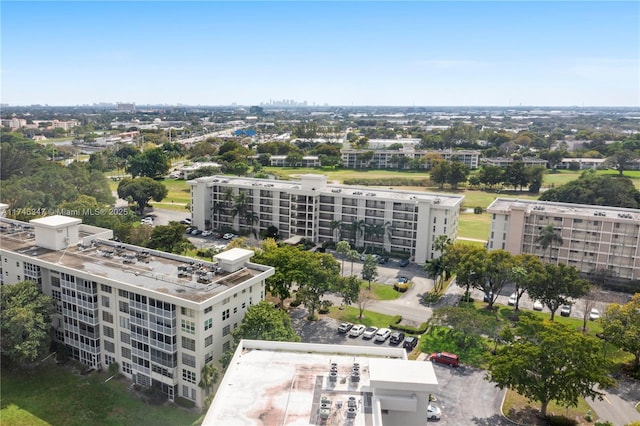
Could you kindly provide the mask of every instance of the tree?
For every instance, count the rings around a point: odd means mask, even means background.
[[[162,225],[154,227],[147,245],[150,248],[168,252],[180,254],[187,250],[195,248],[191,242],[186,238],[184,236],[184,226],[176,222],[171,222],[166,226],[162,226]]]
[[[479,179],[482,184],[488,186],[490,190],[496,185],[504,181],[504,169],[498,166],[489,165],[485,165],[479,170],[478,175]]]
[[[340,277],[340,265],[331,254],[301,251],[299,258],[300,262],[299,267],[300,274],[298,278],[299,289],[298,293],[308,311],[308,318],[311,320],[315,319],[315,311],[320,305],[322,296],[328,291],[336,287],[336,284]]]
[[[426,264],[424,265],[424,269],[434,281],[434,291],[437,292],[441,290],[439,285],[440,281],[440,277],[444,274],[445,269],[444,268],[445,264],[442,256],[428,260]]]
[[[468,301],[471,288],[479,288],[482,282],[486,281],[485,276],[485,270],[487,262],[487,250],[483,247],[465,245],[457,243],[451,246],[444,257],[444,269],[456,273],[456,280],[457,284],[466,288],[465,293]]]
[[[542,185],[543,181],[544,174],[546,170],[544,166],[531,166],[525,168],[525,177],[528,183],[529,187],[529,192],[534,193],[538,193]]]
[[[353,268],[354,262],[358,260],[360,256],[358,252],[355,250],[350,250],[347,254],[347,261],[348,259],[351,263],[351,275],[353,275]]]
[[[277,246],[274,240],[267,240],[263,245],[263,250],[255,254],[254,259],[256,262],[274,267],[274,275],[266,279],[267,289],[271,294],[279,299],[279,307],[283,307],[284,300],[291,296],[291,289],[294,282],[298,281],[301,270],[299,266],[300,259],[304,256],[298,247],[287,245]]]
[[[608,341],[610,341],[621,349],[634,355],[634,362],[633,367],[637,370],[640,366],[640,293],[636,293],[629,302],[623,305],[613,304],[609,305],[600,320],[603,328],[603,333]]]
[[[337,243],[336,248],[336,252],[342,256],[342,263],[341,272],[343,276],[344,274],[344,262],[347,255],[351,249],[351,247],[348,241],[341,241]]]
[[[485,294],[491,295],[487,308],[492,309],[494,303],[504,286],[510,282],[512,274],[512,269],[514,265],[513,256],[508,252],[504,250],[493,250],[488,253],[485,274],[486,281],[482,283],[481,288]]]
[[[563,240],[559,232],[557,232],[552,224],[548,224],[541,230],[540,234],[534,240],[535,243],[540,245],[544,252],[549,247],[549,257],[551,261],[553,259],[552,255],[553,247],[554,243],[558,243],[559,247],[563,244]]]
[[[362,269],[362,275],[364,280],[368,281],[369,289],[371,289],[371,281],[376,279],[378,275],[377,268],[377,262],[376,258],[372,255],[366,255]]]
[[[450,163],[447,161],[442,160],[434,162],[430,170],[430,180],[434,183],[438,185],[440,189],[443,189],[448,177],[450,167]]]
[[[511,278],[515,286],[516,302],[514,306],[515,311],[519,311],[519,302],[522,295],[541,280],[544,273],[544,266],[536,256],[529,254],[520,254],[513,257],[514,265],[512,267]]]
[[[521,161],[514,161],[506,166],[503,177],[503,182],[508,185],[513,186],[515,191],[519,186],[521,190],[523,186],[527,184],[527,176],[526,178],[524,163]]]
[[[342,277],[338,282],[338,292],[342,296],[344,305],[350,305],[358,300],[361,285],[361,281],[355,276],[352,275],[348,277]]]
[[[357,305],[359,310],[359,314],[358,318],[361,319],[363,316],[363,314],[367,307],[368,306],[377,299],[376,295],[372,290],[368,288],[362,287],[359,291],[357,301]]]
[[[157,178],[167,174],[171,166],[169,158],[161,148],[156,148],[143,152],[139,153],[129,159],[128,163],[125,170],[134,178],[138,176],[153,178]]]
[[[613,152],[607,159],[607,163],[615,168],[619,172],[619,176],[623,176],[623,173],[630,163],[637,158],[636,153],[630,150],[626,149],[620,149]]]
[[[546,417],[549,402],[554,401],[567,406],[576,406],[580,397],[600,397],[604,394],[596,389],[604,389],[613,385],[613,381],[608,375],[611,363],[603,357],[600,344],[592,338],[571,330],[563,325],[546,321],[525,318],[521,318],[514,335],[519,336],[498,350],[496,355],[490,361],[487,379],[495,383],[500,389],[509,388],[527,398],[541,403],[540,413]]]
[[[456,343],[457,347],[464,350],[474,346],[482,341],[482,334],[490,334],[497,335],[497,331],[499,327],[496,317],[492,315],[487,315],[479,310],[472,306],[460,307],[442,307],[435,310],[432,318],[434,323],[445,326],[450,327],[450,335]]]
[[[339,241],[341,237],[342,223],[341,221],[337,220],[332,220],[330,224],[330,228],[332,232],[333,238],[334,236],[334,241]]]
[[[640,205],[640,193],[629,178],[623,177],[613,177],[604,175],[597,175],[595,170],[589,170],[583,172],[579,179],[570,182],[562,186],[550,189],[544,192],[539,199],[543,201],[550,201],[607,206],[633,208],[638,208]]]
[[[299,342],[300,338],[295,332],[291,323],[291,320],[285,311],[277,308],[267,301],[262,301],[257,304],[249,306],[239,327],[232,332],[235,341],[238,342],[243,339],[256,340],[279,341]]]
[[[470,172],[469,168],[465,163],[454,161],[450,163],[448,172],[446,178],[446,182],[450,185],[453,190],[457,189],[459,184],[466,182],[468,176]]]
[[[147,208],[149,200],[160,201],[166,197],[168,193],[168,189],[163,184],[148,177],[140,177],[142,178],[130,179],[123,179],[119,184],[117,190],[118,196],[123,199],[131,199],[138,204],[138,212],[142,215],[146,206]]]
[[[36,283],[32,281],[24,281],[14,284],[7,284],[0,286],[0,353],[18,364],[25,364],[33,362],[48,351],[51,339],[50,315],[55,312],[55,301],[47,295],[42,293]]]
[[[211,363],[204,365],[201,370],[201,378],[198,384],[198,386],[204,390],[206,394],[209,395],[213,387],[217,383],[219,375],[217,368]]]
[[[571,302],[571,299],[576,299],[581,297],[588,293],[589,289],[589,284],[586,280],[580,279],[579,274],[575,267],[560,264],[556,265],[552,264],[544,264],[544,273],[536,285],[532,285],[528,290],[529,295],[534,299],[539,301],[551,311],[551,321],[554,320],[555,313],[560,306]]]

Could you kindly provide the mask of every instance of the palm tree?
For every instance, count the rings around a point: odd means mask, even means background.
[[[260,219],[258,214],[255,212],[250,210],[245,213],[244,218],[246,224],[250,226],[255,237],[257,238],[257,233],[253,225],[260,222],[259,221]]]
[[[239,194],[233,197],[232,215],[233,217],[238,216],[243,219],[246,214],[248,209],[248,198],[246,192],[242,191]]]
[[[434,280],[434,292],[440,292],[440,286],[443,281],[441,278],[445,278],[443,276],[445,270],[444,266],[444,262],[442,257],[438,257],[430,260],[425,264],[424,269]]]
[[[554,243],[558,243],[559,247],[563,244],[563,240],[559,232],[557,232],[552,224],[547,224],[541,231],[539,236],[535,238],[534,242],[540,246],[543,250],[543,251],[549,248],[549,257],[552,258],[552,252]]]
[[[334,239],[334,241],[340,241],[342,230],[342,222],[339,220],[332,220],[330,224],[330,228],[332,232]],[[337,238],[336,236],[337,233]]]
[[[207,395],[208,395],[215,384],[218,380],[218,376],[219,376],[217,368],[211,363],[203,366],[201,373],[201,379],[197,385],[204,390]]]
[[[359,238],[359,236],[364,232],[364,228],[365,224],[364,220],[356,220],[350,225],[350,229],[354,240],[353,246],[355,247],[359,246],[357,245]]]
[[[354,261],[358,260],[360,256],[358,252],[355,250],[350,250],[347,255],[347,259],[351,262],[351,275],[353,275],[353,267]]]

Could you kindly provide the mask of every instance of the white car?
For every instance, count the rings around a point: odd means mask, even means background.
[[[589,314],[589,319],[593,321],[594,320],[596,320],[600,318],[600,313],[598,309],[596,308],[592,308]]]
[[[349,336],[353,337],[357,337],[363,334],[366,328],[364,325],[360,324],[356,324],[351,328],[349,332]]]
[[[536,300],[535,300],[533,304],[533,310],[540,311],[544,310],[543,309],[543,305],[540,301]]]
[[[212,235],[212,231],[208,230],[204,230],[206,231],[203,231],[201,235],[202,237],[206,237]]]
[[[391,330],[387,328],[379,328],[375,335],[375,341],[381,342],[385,342],[390,336],[391,334]]]
[[[516,306],[515,305],[517,301],[517,295],[518,294],[515,293],[511,294],[508,300],[508,305],[512,306]]]
[[[427,419],[430,420],[439,420],[441,417],[441,410],[440,408],[435,406],[429,405],[427,411]]]
[[[232,233],[226,233],[223,235],[223,239],[228,240],[229,240],[233,239],[235,235]]]
[[[367,327],[363,334],[363,339],[372,339],[375,335],[378,330],[378,328],[373,326],[369,326],[371,327]]]

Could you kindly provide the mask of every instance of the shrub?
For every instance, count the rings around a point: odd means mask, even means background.
[[[482,214],[483,210],[482,207],[478,206],[477,206],[475,207],[474,208],[474,214]]]
[[[423,302],[431,304],[436,303],[440,300],[441,296],[441,294],[440,293],[432,292],[428,292],[423,298]]]
[[[402,316],[400,315],[395,315],[391,320],[391,324],[399,324],[402,320]]]
[[[333,302],[329,300],[324,300],[322,301],[321,301],[319,310],[317,311],[321,314],[325,314],[329,313],[330,308],[333,304]]]
[[[577,421],[563,416],[558,415],[555,415],[551,416],[547,416],[546,419],[549,426],[577,426]]]
[[[407,283],[397,283],[397,281],[394,285],[394,289],[399,292],[406,292],[409,287],[409,284]]]
[[[176,397],[175,400],[176,404],[182,407],[187,408],[191,408],[195,407],[195,402],[182,397]]]
[[[428,327],[428,322],[424,322],[418,327],[414,327],[406,325],[397,324],[390,324],[388,328],[399,331],[402,331],[406,333],[418,335],[425,333]]]

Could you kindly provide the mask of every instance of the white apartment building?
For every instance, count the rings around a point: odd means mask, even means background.
[[[614,277],[631,280],[640,279],[640,255],[638,242],[640,234],[640,212],[636,209],[632,209],[564,203],[498,198],[486,209],[492,216],[491,228],[488,244],[489,249],[505,249],[513,254],[526,253],[537,255],[545,262],[562,263],[576,267],[580,272],[587,273],[597,270],[608,270]],[[562,238],[563,244],[543,250],[535,241],[543,228],[549,224],[553,225]]]
[[[192,224],[200,229],[213,229],[243,233],[261,232],[272,226],[276,227],[284,240],[297,236],[318,243],[346,239],[359,248],[364,248],[369,252],[382,251],[406,255],[419,264],[439,255],[433,250],[432,243],[438,235],[446,235],[452,240],[456,240],[460,207],[464,197],[456,195],[374,188],[363,188],[341,185],[328,185],[326,175],[305,174],[297,181],[282,181],[222,176],[201,177],[187,182],[191,187]],[[233,213],[240,193],[244,194],[244,215]],[[359,222],[360,226],[354,231],[354,222]]]
[[[0,284],[9,285],[28,279],[37,282],[42,291],[57,301],[56,313],[52,317],[56,340],[68,346],[72,358],[94,368],[105,367],[114,362],[119,364],[121,373],[137,384],[148,387],[156,385],[173,401],[177,397],[185,397],[201,407],[205,398],[204,390],[198,387],[203,366],[217,362],[232,343],[231,331],[240,324],[248,307],[264,298],[266,278],[273,274],[273,268],[251,263],[252,250],[234,249],[216,255],[213,263],[111,241],[113,231],[81,224],[81,220],[64,216],[49,216],[24,222],[0,218]]]
[[[409,168],[408,161],[419,159],[426,156],[436,158],[441,158],[447,161],[457,161],[466,165],[471,169],[477,169],[479,162],[480,152],[473,150],[416,150],[412,147],[407,147],[399,150],[343,149],[341,151],[343,166],[347,168],[374,168],[378,169],[399,168]],[[369,159],[367,156],[369,152],[373,152],[373,156]],[[422,167],[429,168],[428,162]],[[403,166],[399,166],[402,162]]]
[[[408,360],[406,351],[401,348],[258,341],[242,340],[239,345],[203,421],[203,426],[278,425],[289,425],[422,426],[427,424],[427,410],[430,394],[437,392],[438,382],[432,363]]]

